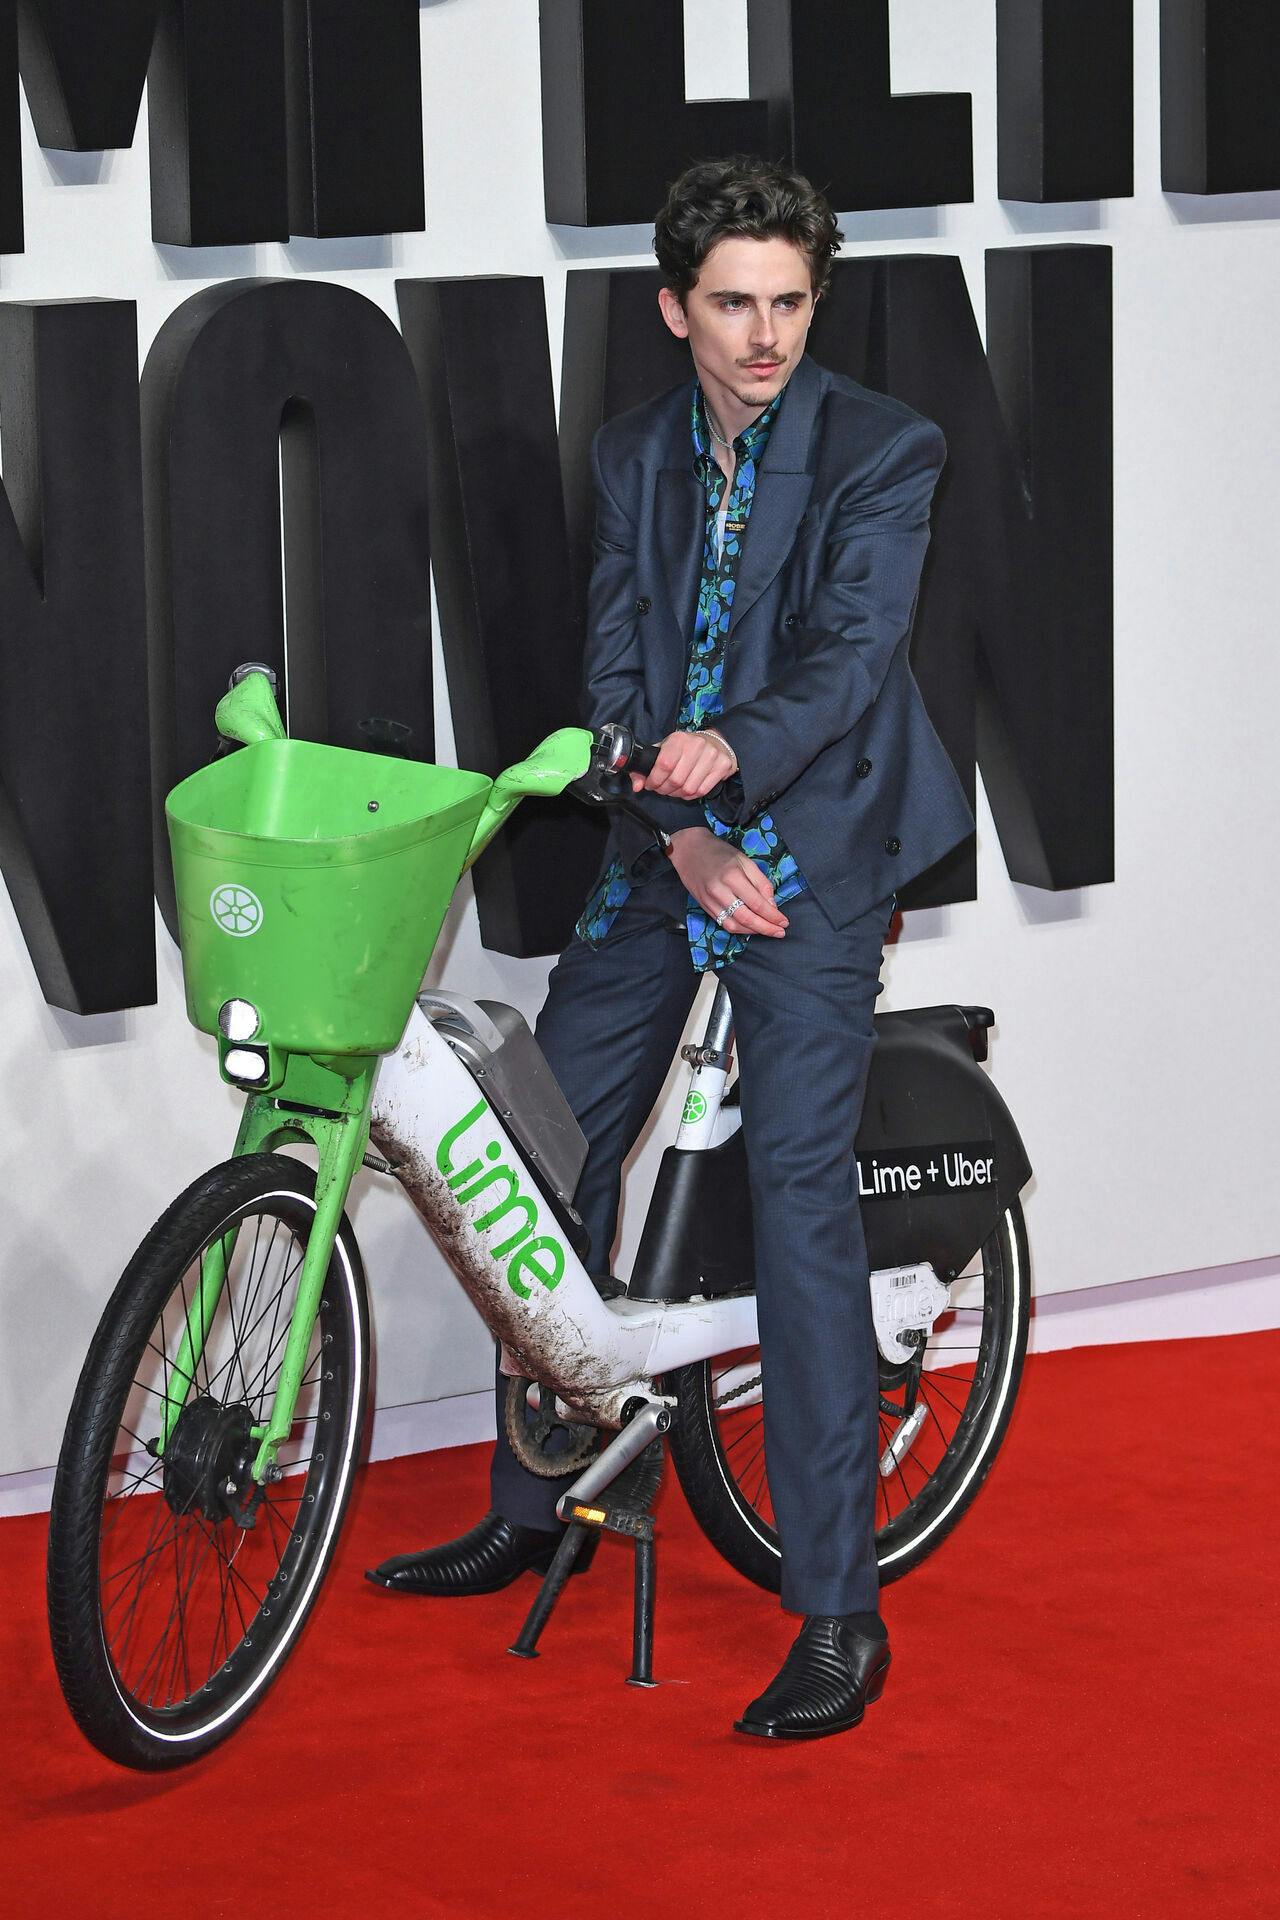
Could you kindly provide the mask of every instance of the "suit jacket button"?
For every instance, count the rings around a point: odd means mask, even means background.
[[[901,850],[901,841],[895,836],[887,839],[885,843],[885,849],[888,854],[893,855],[897,855]]]
[[[858,760],[855,767],[855,773],[858,778],[866,778],[872,770],[872,763],[870,759],[864,757]]]
[[[651,609],[651,601],[649,597],[642,596],[637,599],[635,603],[635,611],[637,615],[645,615],[649,613]]]
[[[788,614],[784,622],[786,630],[790,631],[796,629],[799,624],[798,616],[794,614]]]

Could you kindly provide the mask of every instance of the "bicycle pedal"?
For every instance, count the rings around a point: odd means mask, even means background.
[[[654,1522],[652,1514],[628,1508],[576,1503],[567,1511],[566,1519],[597,1531],[609,1531],[638,1540],[652,1540],[654,1536]]]

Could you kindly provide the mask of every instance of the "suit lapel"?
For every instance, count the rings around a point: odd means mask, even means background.
[[[794,370],[768,440],[757,479],[736,582],[730,628],[731,634],[777,575],[791,551],[812,490],[813,474],[810,468],[810,447],[824,385],[819,368],[805,355]]]
[[[776,576],[789,555],[812,490],[813,474],[809,467],[813,431],[824,388],[822,371],[805,355],[794,369],[759,471],[734,593],[730,633]],[[664,426],[655,500],[655,528],[673,620],[674,645],[662,647],[654,693],[658,712],[672,710],[678,702],[693,626],[705,536],[705,493],[693,470],[689,424],[690,386],[683,387]]]
[[[656,524],[666,582],[677,626],[685,646],[692,631],[705,537],[706,511],[704,489],[689,464],[684,471],[667,467],[657,475]]]
[[[769,467],[767,460],[758,477],[745,532],[743,550],[736,579],[729,632],[731,636],[754,603],[776,577],[794,545],[797,529],[810,497],[814,476],[806,473],[772,472]]]

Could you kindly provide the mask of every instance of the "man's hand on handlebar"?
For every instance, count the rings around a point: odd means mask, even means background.
[[[736,758],[726,744],[711,732],[672,732],[661,742],[656,761],[648,774],[630,773],[633,791],[637,793],[646,790],[684,800],[700,799],[725,781],[736,768]]]
[[[744,853],[716,836],[709,828],[694,827],[677,831],[671,838],[671,860],[685,888],[715,920],[736,899],[743,903],[721,922],[733,932],[783,938],[789,921],[775,903],[772,888],[761,868]]]

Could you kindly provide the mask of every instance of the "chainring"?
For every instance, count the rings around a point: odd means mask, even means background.
[[[601,1429],[589,1423],[568,1421],[556,1412],[554,1394],[544,1392],[542,1408],[536,1412],[529,1405],[526,1393],[531,1383],[527,1377],[512,1377],[508,1383],[505,1408],[505,1427],[508,1440],[517,1459],[525,1469],[541,1478],[557,1478],[569,1473],[577,1473],[596,1455],[601,1439]],[[567,1436],[554,1450],[548,1450],[548,1445],[557,1434]]]
[[[528,1377],[516,1377],[509,1380],[505,1407],[506,1434],[516,1457],[527,1470],[542,1478],[556,1478],[581,1471],[613,1436],[592,1424],[568,1421],[554,1411],[554,1395],[543,1395],[551,1410],[534,1411],[527,1402]],[[649,1511],[659,1489],[665,1456],[663,1440],[658,1435],[600,1496],[603,1501],[639,1512]],[[569,1435],[568,1442],[555,1452],[546,1452],[546,1443],[557,1432]]]

